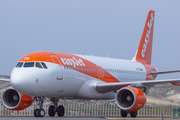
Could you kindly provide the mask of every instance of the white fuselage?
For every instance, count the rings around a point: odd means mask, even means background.
[[[49,62],[43,62],[47,65],[48,69],[42,69],[35,67],[26,68],[21,66],[20,68],[16,67],[12,70],[11,77],[11,84],[15,89],[21,93],[32,96],[37,96],[56,97],[70,99],[113,99],[115,92],[110,92],[102,94],[101,93],[97,93],[95,88],[97,83],[107,82],[102,80],[106,73],[110,74],[116,79],[120,82],[136,81],[145,80],[146,78],[146,70],[143,64],[139,62],[129,60],[125,60],[110,58],[99,57],[82,55],[75,55],[81,58],[91,62],[101,67],[102,70],[99,71],[97,68],[90,67],[86,68],[86,72],[90,73],[96,71],[98,77],[94,77],[93,75],[85,74],[83,73],[83,69],[76,66],[78,68],[72,68],[72,66],[66,66],[61,64],[61,65]],[[60,61],[62,58],[57,57]],[[42,62],[40,61],[33,61],[36,62]],[[105,79],[111,79],[110,77]]]

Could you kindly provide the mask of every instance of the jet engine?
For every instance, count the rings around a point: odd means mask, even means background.
[[[33,97],[22,94],[21,94],[13,88],[8,88],[3,92],[2,97],[2,102],[6,108],[7,107],[8,109],[15,110],[22,110],[30,106],[33,102]]]
[[[115,98],[116,102],[120,109],[125,110],[123,111],[131,112],[136,111],[144,106],[146,102],[146,95],[140,88],[128,87],[124,87],[119,90],[117,92],[115,96]]]

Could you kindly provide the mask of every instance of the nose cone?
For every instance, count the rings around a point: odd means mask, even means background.
[[[14,68],[11,73],[11,78],[10,82],[13,88],[22,93],[23,93],[24,90],[26,90],[26,76],[25,78],[26,75],[23,69],[20,69]]]

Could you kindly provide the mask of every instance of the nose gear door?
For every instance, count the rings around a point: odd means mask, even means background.
[[[50,56],[55,64],[57,69],[57,80],[62,80],[63,78],[63,70],[60,62],[57,56],[53,55],[50,55]]]

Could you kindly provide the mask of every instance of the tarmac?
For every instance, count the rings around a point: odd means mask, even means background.
[[[39,119],[44,120],[161,120],[163,119],[161,118],[133,118],[129,117],[125,118],[119,117],[26,117],[22,116],[24,117],[21,117],[17,116],[19,117],[13,116],[12,117],[6,116],[0,116],[0,120],[41,120]],[[180,117],[175,117],[173,118],[164,118],[163,120],[180,120]]]

